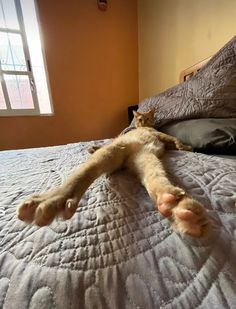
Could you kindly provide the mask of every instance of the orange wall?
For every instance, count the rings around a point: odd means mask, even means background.
[[[181,71],[213,55],[235,35],[236,23],[235,12],[236,14],[236,1],[234,0],[177,0],[138,0],[139,47],[139,88],[140,100],[148,96],[154,95],[167,89],[173,86],[179,82],[179,76]]]
[[[61,144],[78,141],[113,137],[128,125],[127,114],[127,106],[138,103],[138,45],[137,22],[137,0],[110,0],[108,10],[104,12],[98,10],[96,0],[38,0],[39,13],[40,19],[54,111],[54,116],[0,117],[0,149],[10,149],[34,147]]]

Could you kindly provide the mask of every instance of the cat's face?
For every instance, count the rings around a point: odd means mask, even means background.
[[[155,123],[154,120],[154,111],[152,110],[148,112],[141,112],[133,111],[134,117],[134,121],[136,129],[138,127],[154,127]]]

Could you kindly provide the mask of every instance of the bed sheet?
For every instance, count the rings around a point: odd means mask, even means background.
[[[169,151],[163,159],[169,176],[173,182],[181,186],[191,195],[204,204],[214,223],[211,233],[206,238],[196,239],[173,232],[167,219],[163,218],[156,210],[146,191],[134,177],[122,171],[117,172],[110,176],[102,176],[92,184],[83,197],[79,208],[71,220],[65,221],[57,220],[47,227],[40,228],[20,222],[15,215],[16,206],[27,196],[37,192],[43,192],[56,185],[60,184],[72,171],[86,160],[88,156],[87,148],[94,143],[90,142],[43,148],[0,152],[0,308],[31,308],[113,308],[236,308],[236,206],[236,160],[194,153]]]

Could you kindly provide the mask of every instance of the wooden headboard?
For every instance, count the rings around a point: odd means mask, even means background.
[[[211,58],[211,57],[208,58],[186,69],[181,72],[180,75],[179,80],[181,84],[183,82],[186,81],[197,73]]]

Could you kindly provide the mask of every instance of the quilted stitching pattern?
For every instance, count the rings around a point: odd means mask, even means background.
[[[199,240],[173,233],[168,222],[155,209],[145,190],[135,178],[122,172],[118,172],[111,176],[103,176],[93,183],[82,199],[81,204],[73,218],[66,222],[58,220],[48,227],[39,228],[21,223],[15,216],[15,208],[22,199],[35,192],[42,192],[61,183],[74,168],[84,162],[88,156],[87,149],[91,143],[82,143],[63,146],[25,150],[0,152],[0,186],[1,206],[5,208],[5,215],[0,218],[0,308],[8,309],[15,308],[146,308],[235,308],[236,300],[236,245],[235,241],[236,231],[235,209],[236,195],[236,161],[198,154],[172,151],[165,156],[165,165],[172,180],[184,188],[207,207],[209,214],[214,220],[215,226],[209,237]]]

